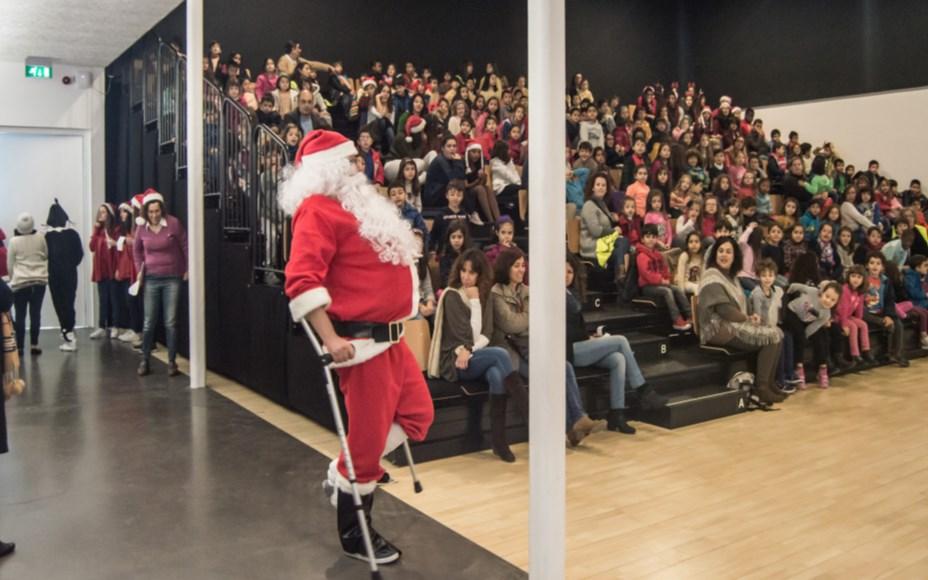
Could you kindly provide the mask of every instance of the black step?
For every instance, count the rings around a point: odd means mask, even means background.
[[[673,429],[720,418],[740,413],[745,410],[741,392],[718,386],[690,387],[673,393],[667,406],[655,411],[638,411],[636,419],[666,428]]]

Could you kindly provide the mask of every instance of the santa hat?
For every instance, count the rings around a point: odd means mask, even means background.
[[[163,206],[164,202],[163,195],[151,188],[150,188],[143,192],[142,203],[142,207],[146,206],[150,203],[155,202],[160,202]]]
[[[731,112],[733,115],[737,116],[741,114],[742,113],[742,109],[739,107],[734,107]]]
[[[308,133],[301,142],[295,157],[295,164],[298,168],[301,164],[315,165],[324,164],[338,159],[345,158],[358,154],[356,147],[350,140],[337,132],[325,130],[313,130]]]
[[[143,203],[144,193],[140,193],[133,196],[130,201],[131,205],[133,208],[141,210]]]
[[[701,109],[701,113],[705,113],[707,112],[711,114],[712,112],[711,108],[707,106],[705,106]]]
[[[362,88],[366,88],[367,86],[371,85],[375,87],[377,86],[377,83],[373,78],[367,77],[363,79],[361,84]]]
[[[116,212],[115,207],[112,203],[106,202],[102,204],[101,203],[101,207],[105,208],[111,218],[115,218]]]
[[[732,104],[732,100],[731,97],[723,95],[720,99],[720,106],[726,103],[730,105]]]
[[[133,210],[132,207],[129,202],[124,202],[120,203],[117,209],[121,211],[122,210],[124,209],[131,214]]]
[[[412,135],[420,133],[426,128],[426,121],[418,115],[412,114],[407,119],[405,126],[406,138],[407,143],[412,141]]]

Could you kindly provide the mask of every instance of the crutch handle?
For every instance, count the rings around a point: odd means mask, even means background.
[[[323,366],[327,366],[333,363],[333,359],[332,355],[328,353],[325,353],[320,356],[320,359]]]

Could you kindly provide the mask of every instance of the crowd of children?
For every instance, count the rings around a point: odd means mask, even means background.
[[[886,359],[907,367],[902,338],[904,319],[915,319],[923,348],[928,348],[926,197],[917,178],[902,192],[895,180],[882,175],[875,159],[860,169],[840,158],[833,144],[804,144],[796,131],[767,130],[751,108],[741,109],[723,95],[715,108],[695,85],[647,86],[632,101],[594,97],[588,81],[579,73],[571,80],[566,98],[565,203],[580,222],[579,253],[588,268],[606,270],[626,296],[637,294],[667,308],[673,329],[686,333],[694,323],[689,297],[697,293],[708,252],[717,241],[732,238],[742,259],[735,279],[759,322],[782,332],[783,346],[776,376],[777,387],[787,392],[805,386],[804,347],[810,343],[818,385],[827,388],[833,370],[874,364],[868,332],[875,331],[887,337]],[[256,112],[256,119],[298,143],[300,132],[321,122],[358,138],[361,168],[372,181],[382,186],[423,239],[423,262],[432,266],[435,290],[440,293],[454,273],[454,265],[489,223],[499,242],[485,248],[490,266],[505,250],[516,249],[514,235],[526,231],[518,206],[518,190],[527,188],[528,86],[524,76],[512,83],[490,63],[480,72],[468,61],[460,73],[437,75],[408,61],[402,69],[376,61],[357,79],[347,77],[341,65],[304,60],[298,43],[288,43],[284,57],[267,60],[258,83],[249,84],[238,53],[223,66],[217,42],[211,46],[209,65],[227,91]]]

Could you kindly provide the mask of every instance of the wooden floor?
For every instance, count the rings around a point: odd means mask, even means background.
[[[907,369],[886,368],[834,380],[827,392],[814,388],[793,396],[777,412],[754,412],[672,431],[640,423],[637,436],[603,433],[592,436],[578,450],[567,450],[567,578],[578,578],[928,578],[928,361],[921,359]],[[399,482],[384,489],[521,568],[527,568],[528,446],[514,447],[518,462],[504,465],[487,452],[421,464],[418,471],[427,491],[413,495],[406,469],[390,469]],[[337,452],[337,441],[330,432],[240,386],[211,375],[210,387],[329,456]]]

